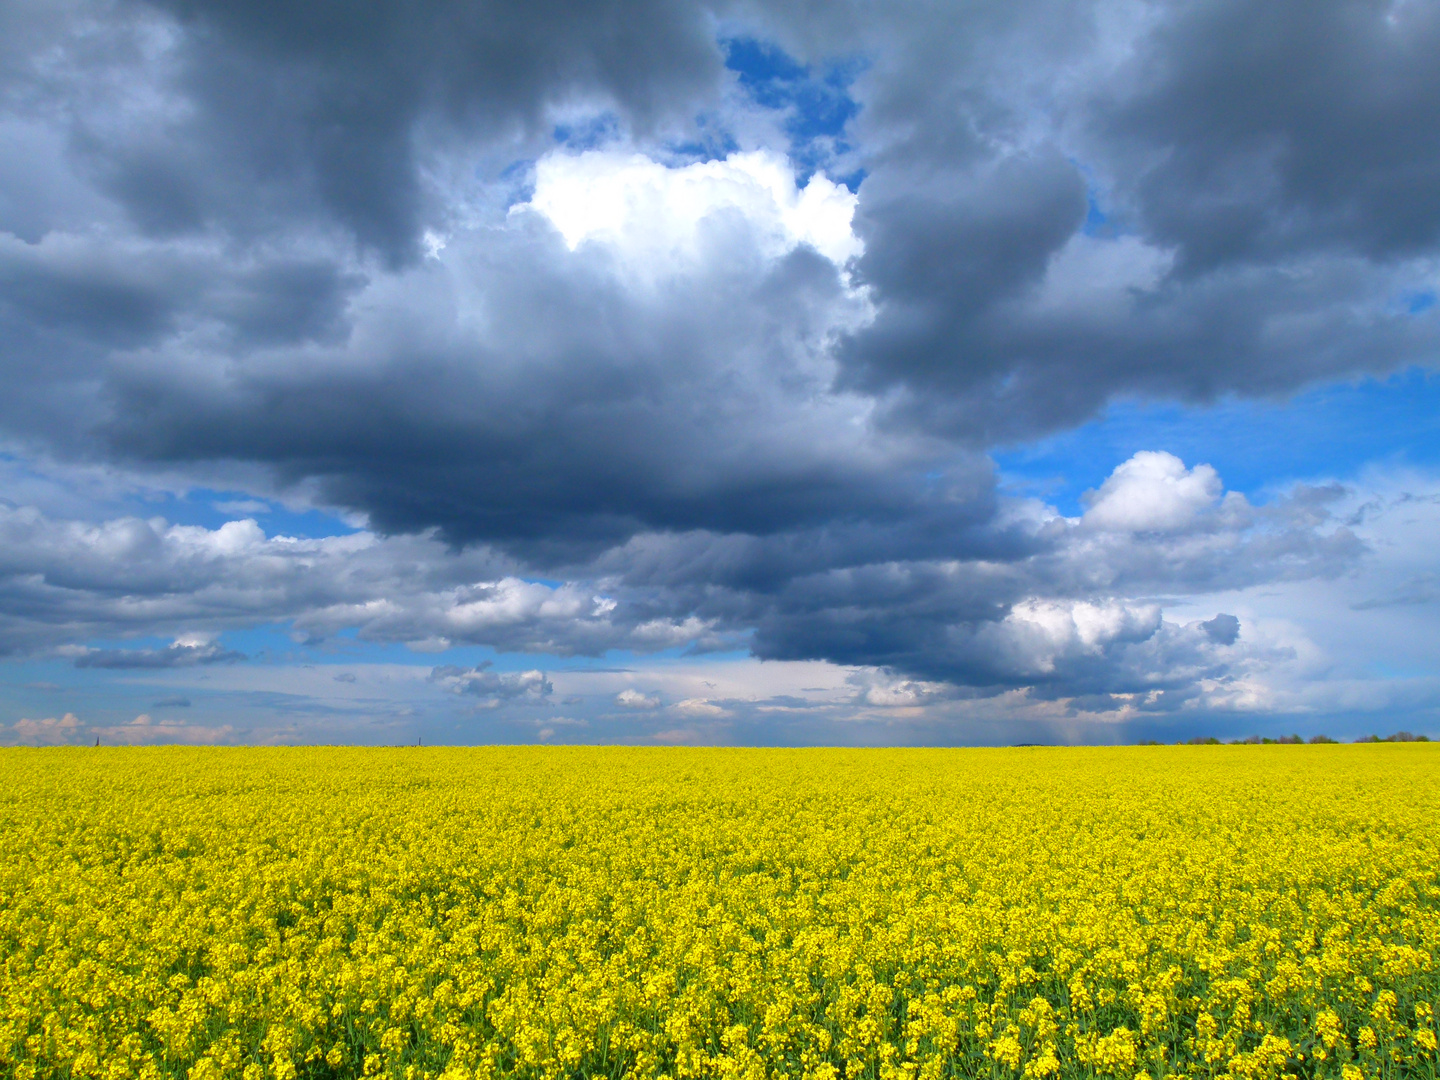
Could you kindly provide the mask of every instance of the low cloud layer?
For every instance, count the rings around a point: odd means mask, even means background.
[[[1298,488],[1262,507],[1223,489],[1215,471],[1155,451],[1126,461],[1092,494],[1085,514],[1069,519],[1035,501],[1002,499],[990,523],[969,539],[970,554],[941,557],[922,546],[908,558],[875,559],[876,533],[867,523],[744,540],[712,532],[647,533],[604,551],[562,583],[525,580],[498,553],[477,548],[457,554],[436,536],[386,538],[369,533],[311,540],[269,536],[251,519],[211,529],[128,519],[91,526],[51,520],[34,510],[0,510],[5,556],[0,639],[12,653],[54,652],[88,668],[154,669],[227,663],[244,658],[196,631],[285,623],[312,642],[353,630],[364,641],[402,643],[424,653],[469,644],[558,656],[598,656],[613,650],[748,648],[761,658],[882,667],[912,680],[997,692],[1027,686],[1048,696],[1177,692],[1230,671],[1244,634],[1233,614],[1179,626],[1163,618],[1166,596],[1208,594],[1273,582],[1331,577],[1355,568],[1367,545],[1330,510],[1344,489]],[[539,671],[503,675],[483,667],[438,665],[431,680],[489,704],[548,698],[550,685]],[[175,644],[153,649],[79,648],[69,643],[76,636],[173,635]],[[650,701],[643,694],[616,701],[629,709]]]
[[[160,669],[235,662],[245,659],[244,654],[203,640],[182,639],[162,649],[116,649],[66,648],[64,654],[74,655],[74,665],[78,668],[121,669]]]

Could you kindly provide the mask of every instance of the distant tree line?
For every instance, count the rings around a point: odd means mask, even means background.
[[[1340,741],[1323,734],[1317,734],[1306,740],[1296,733],[1275,738],[1252,735],[1242,739],[1229,740],[1228,745],[1297,745],[1307,742],[1311,744],[1335,744]],[[1418,735],[1405,731],[1399,731],[1383,738],[1373,733],[1356,739],[1355,743],[1380,743],[1431,742],[1430,738],[1423,734]],[[1174,745],[1223,745],[1222,740],[1212,736],[1202,737],[1198,736],[1185,740],[1180,740]],[[1137,745],[1164,745],[1156,740],[1146,740]]]

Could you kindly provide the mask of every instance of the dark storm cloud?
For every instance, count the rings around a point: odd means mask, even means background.
[[[421,177],[432,151],[455,139],[525,144],[546,130],[546,108],[577,103],[613,107],[641,126],[672,116],[715,86],[721,69],[719,48],[696,7],[669,3],[432,3],[422,11],[401,3],[235,4],[190,0],[160,1],[51,16],[22,12],[16,15],[44,45],[65,47],[62,63],[43,72],[43,82],[75,99],[88,100],[107,83],[119,84],[120,101],[91,103],[74,118],[70,142],[79,160],[147,235],[168,236],[217,226],[245,236],[285,229],[296,217],[317,216],[340,225],[392,263],[414,257],[420,228],[444,219],[448,209],[431,198]],[[181,108],[143,99],[150,88],[184,102]]]
[[[231,327],[237,341],[247,347],[263,347],[306,340],[331,341],[343,334],[342,322],[349,296],[365,283],[362,275],[345,273],[334,263],[315,259],[275,259],[238,274],[210,299],[216,317]]]
[[[1440,235],[1440,148],[1432,134],[1440,127],[1440,9],[1429,3],[1346,1],[1316,6],[1290,0],[1270,5],[1227,1],[1180,5],[1142,39],[1141,48],[1099,95],[1093,123],[1097,138],[1114,147],[1117,181],[1148,237],[1179,249],[1182,269],[1192,274],[1239,261],[1265,261],[1319,249],[1349,252],[1380,260],[1432,253]]]
[[[415,531],[438,524],[453,542],[501,541],[540,559],[606,546],[647,529],[701,529],[763,535],[842,519],[889,524],[936,512],[952,523],[976,515],[972,507],[924,509],[933,500],[919,480],[897,484],[896,465],[923,463],[919,452],[902,443],[832,446],[828,425],[848,422],[846,409],[797,401],[796,390],[821,389],[803,369],[805,321],[822,328],[836,306],[848,304],[833,265],[804,249],[767,268],[740,242],[731,266],[669,287],[662,304],[627,292],[604,259],[574,257],[540,224],[477,244],[455,241],[443,256],[389,283],[382,307],[357,325],[350,341],[338,351],[267,354],[231,364],[227,380],[175,378],[178,363],[137,362],[117,371],[108,388],[115,407],[104,434],[111,445],[150,461],[175,463],[204,458],[263,460],[293,479],[318,478],[331,501],[362,509],[385,531]],[[493,327],[488,342],[467,338],[457,322],[479,317]],[[774,384],[789,371],[795,391]]]
[[[1192,665],[1178,663],[1174,649],[1234,645],[1239,635],[1238,619],[1221,614],[1176,639],[1174,627],[1162,621],[1161,601],[1101,599],[1209,593],[1283,579],[1334,576],[1354,566],[1365,548],[1349,530],[1330,521],[1320,528],[1310,514],[1284,503],[1223,522],[1198,522],[1167,535],[1131,530],[1099,531],[1085,519],[1037,539],[1037,553],[999,565],[990,561],[896,563],[835,571],[798,578],[747,613],[756,630],[752,645],[756,655],[773,659],[825,658],[845,664],[880,664],[916,677],[1000,689],[1051,684],[1060,693],[1106,681],[1111,690],[1130,692],[1155,684],[1169,670],[1183,684]]]
[[[182,278],[183,264],[163,254],[116,250],[109,245],[61,239],[29,245],[12,237],[0,237],[0,293],[8,319],[38,330],[81,335],[102,346],[121,347],[154,340],[171,326],[174,312],[193,297],[193,283]]]
[[[1404,301],[1432,289],[1440,226],[1436,9],[1417,3],[978,4],[929,7],[637,4],[173,3],[7,4],[0,24],[0,430],[19,449],[143,470],[251,469],[368,519],[377,536],[289,547],[241,522],[207,533],[131,518],[90,526],[1,507],[0,650],[53,648],[97,634],[175,633],[286,618],[316,638],[354,626],[368,639],[580,653],[749,642],[760,656],[886,665],[920,679],[1113,695],[1154,688],[1160,666],[1209,679],[1249,645],[1222,619],[1177,628],[1144,600],[1336,571],[1359,558],[1359,542],[1302,493],[1255,509],[1174,462],[1126,462],[1078,525],[1000,496],[984,450],[1082,421],[1119,394],[1207,401],[1225,394],[1282,394],[1315,380],[1435,361],[1439,316]],[[812,235],[784,240],[753,201],[718,203],[674,249],[644,214],[631,235],[568,244],[554,220],[522,206],[557,135],[677,162],[686,147],[764,142],[861,177],[853,224],[865,251],[847,265]]]
[[[839,536],[816,538],[791,550],[777,542],[697,534],[637,538],[600,568],[620,570],[634,618],[693,611],[722,628],[752,627],[751,648],[761,658],[784,660],[823,658],[851,665],[879,664],[925,679],[1001,689],[1043,684],[1062,688],[1112,677],[1111,690],[1158,685],[1165,662],[1181,673],[1196,667],[1177,661],[1177,650],[1235,645],[1240,621],[1222,613],[1182,634],[1161,617],[1165,597],[1244,589],[1261,583],[1337,576],[1355,568],[1367,549],[1332,508],[1347,495],[1344,489],[1299,487],[1259,508],[1235,493],[1224,494],[1212,469],[1187,469],[1171,455],[1146,453],[1125,462],[1090,499],[1086,515],[1072,521],[1010,504],[951,542],[964,556],[944,559],[917,547],[904,558],[867,561],[863,553],[899,547],[899,538],[868,536],[846,551]]]
[[[1437,323],[1416,317],[1399,298],[1427,288],[1440,231],[1440,153],[1430,135],[1440,123],[1440,84],[1433,62],[1440,17],[1433,5],[1402,3],[1281,4],[1207,3],[1072,7],[1069,44],[996,20],[988,58],[972,57],[973,35],[894,25],[889,46],[912,62],[858,85],[877,105],[860,129],[881,146],[862,191],[859,226],[868,246],[858,270],[880,299],[877,318],[841,350],[853,384],[876,390],[904,387],[893,418],[984,443],[1017,441],[1082,421],[1118,393],[1208,401],[1227,392],[1280,394],[1319,378],[1436,361]],[[940,108],[921,103],[920,86],[931,79]]]

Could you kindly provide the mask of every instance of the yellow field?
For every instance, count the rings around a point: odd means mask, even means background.
[[[1440,918],[1440,745],[930,751],[525,749],[63,750],[0,751],[0,1076],[400,1076],[649,1077],[1234,1076],[1435,1077]]]

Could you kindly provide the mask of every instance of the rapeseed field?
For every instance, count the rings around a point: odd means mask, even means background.
[[[569,1077],[934,1080],[941,1077],[1435,1077],[1440,920],[1440,745],[918,751],[535,749],[104,749],[0,751],[0,1075],[11,1077]]]

